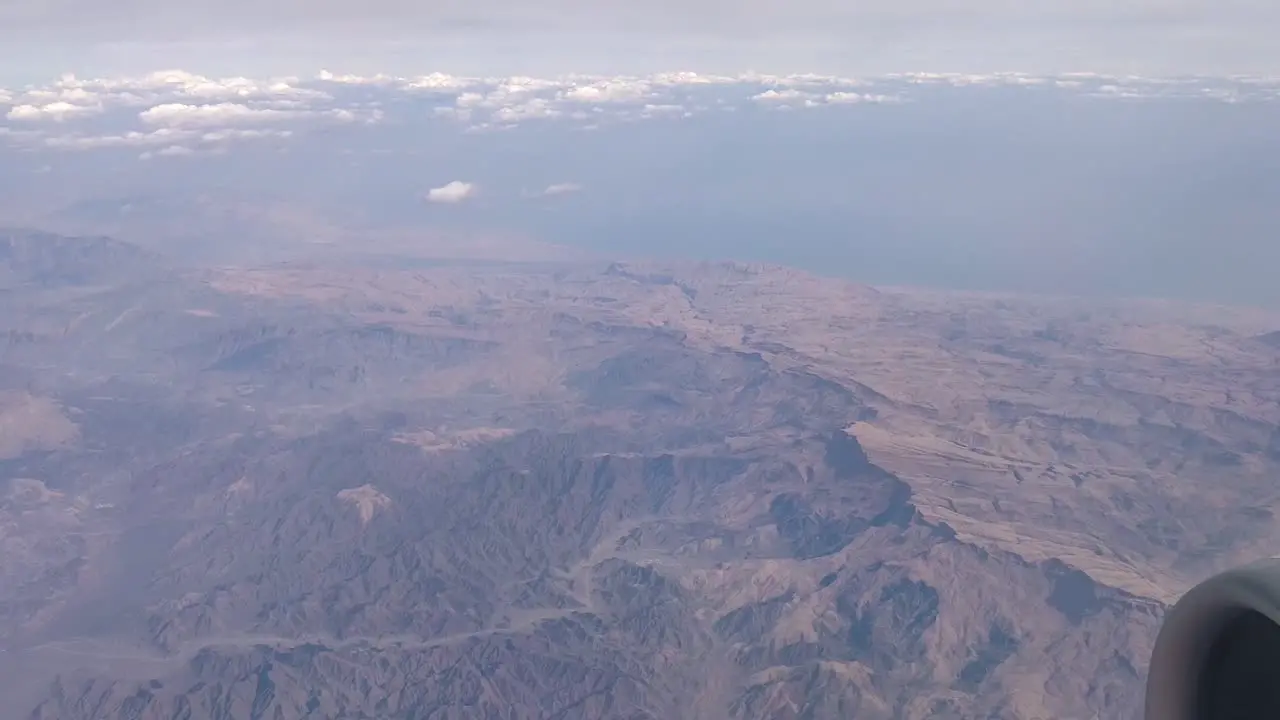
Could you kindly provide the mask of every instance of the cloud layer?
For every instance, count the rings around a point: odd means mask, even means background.
[[[416,127],[444,122],[469,132],[493,132],[533,123],[558,123],[586,130],[617,123],[678,121],[715,112],[872,112],[877,107],[929,102],[941,94],[967,89],[1076,96],[1109,101],[1213,101],[1233,103],[1271,103],[1280,101],[1280,78],[1154,78],[1083,73],[1040,75],[1021,73],[910,73],[856,78],[809,74],[747,74],[725,75],[674,72],[639,75],[571,75],[559,77],[353,74],[323,71],[311,77],[221,78],[173,70],[124,77],[82,78],[68,74],[49,84],[0,88],[1,143],[69,150],[132,148],[149,159],[216,151],[238,142],[281,142],[298,133],[392,123]],[[571,184],[544,189],[542,195],[572,192]]]

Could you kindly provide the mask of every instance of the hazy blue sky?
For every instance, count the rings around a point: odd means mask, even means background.
[[[350,242],[370,231],[495,237],[524,236],[594,251],[605,257],[651,256],[770,261],[874,283],[1099,295],[1146,295],[1280,306],[1280,241],[1280,83],[1126,81],[1104,78],[969,78],[854,81],[783,78],[692,83],[654,78],[592,78],[549,81],[447,79],[280,83],[172,74],[124,81],[69,80],[0,100],[0,220],[150,239],[178,252],[235,261],[303,250],[335,229]]]
[[[427,70],[529,72],[696,69],[855,72],[922,70],[1104,71],[1150,73],[1280,73],[1280,2],[1269,0],[791,0],[542,0],[317,0],[0,0],[0,71],[11,79],[71,70],[118,71],[170,67],[227,72],[309,71],[324,65],[359,71]]]

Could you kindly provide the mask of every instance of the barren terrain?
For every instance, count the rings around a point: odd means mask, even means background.
[[[324,262],[190,270],[118,241],[0,232],[0,636],[0,717],[78,720],[105,718],[947,718],[1137,718],[1146,659],[1165,604],[1202,575],[1274,548],[1280,432],[1279,318],[1237,309],[872,289],[780,268],[734,264]]]

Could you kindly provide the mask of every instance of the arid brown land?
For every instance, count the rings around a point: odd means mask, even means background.
[[[0,233],[0,483],[0,716],[20,718],[938,718],[1137,717],[1147,656],[1166,603],[1209,571],[1271,551],[1280,441],[1280,321],[1259,312],[1134,302],[1108,303],[873,289],[775,267],[737,265],[324,263],[180,271],[153,254],[114,240]]]

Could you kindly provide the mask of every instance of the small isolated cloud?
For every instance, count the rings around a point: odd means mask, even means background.
[[[546,196],[551,196],[567,194],[577,192],[583,189],[581,185],[574,183],[559,183],[549,185],[542,191],[541,195]]]
[[[455,180],[443,186],[429,190],[426,196],[427,202],[455,204],[474,196],[477,187],[472,183]]]
[[[181,157],[193,155],[196,152],[190,148],[183,146],[174,145],[168,146],[149,154],[158,157]]]

